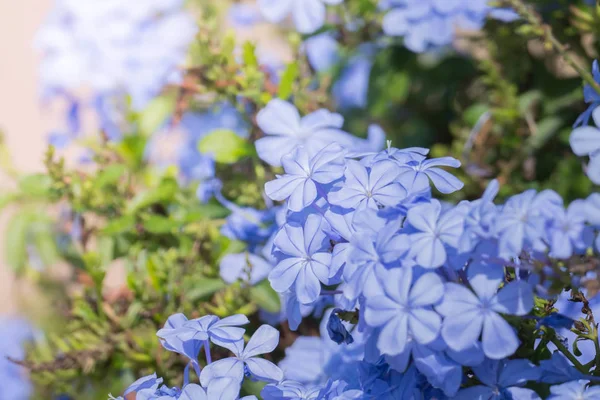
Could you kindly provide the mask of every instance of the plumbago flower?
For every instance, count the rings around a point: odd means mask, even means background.
[[[57,135],[63,140],[69,140],[79,132],[79,115],[83,105],[93,108],[100,118],[100,124],[110,137],[119,135],[115,117],[110,110],[115,104],[121,104],[123,96],[130,96],[134,110],[140,110],[169,83],[178,81],[180,77],[176,67],[184,62],[187,51],[197,29],[193,16],[183,10],[183,0],[171,0],[134,3],[111,0],[98,2],[93,0],[59,0],[37,35],[36,46],[43,55],[39,72],[42,89],[42,98],[46,100],[57,96],[65,98],[72,105],[67,119],[70,123],[68,131]],[[93,92],[92,100],[76,97],[75,92],[83,87],[90,88]]]
[[[370,297],[366,299],[365,322],[373,328],[381,327],[377,344],[378,349],[384,354],[395,355],[403,352],[410,335],[421,344],[431,343],[438,336],[442,322],[440,315],[435,312],[432,306],[439,302],[444,294],[444,286],[440,277],[433,273],[426,273],[421,276],[413,283],[413,268],[396,268],[383,274],[382,278],[384,295]]]
[[[256,141],[256,149],[259,156],[262,160],[273,166],[281,166],[281,158],[291,152],[298,146],[304,146],[309,155],[313,155],[328,144],[336,142],[350,151],[376,151],[383,147],[384,138],[377,131],[366,140],[355,137],[341,130],[343,123],[343,117],[339,114],[334,113],[321,109],[302,117],[293,105],[280,99],[274,99],[269,102],[266,107],[259,112],[256,117],[259,128],[265,133],[265,137]]]
[[[484,24],[488,16],[505,21],[515,20],[518,16],[510,10],[493,8],[488,5],[488,0],[425,0],[421,1],[403,0],[380,0],[380,7],[384,9],[391,9],[385,16],[383,20],[383,31],[390,36],[404,36],[404,45],[413,52],[419,53],[451,44],[454,39],[456,30],[479,30]]]
[[[255,379],[270,382],[280,382],[283,378],[283,373],[278,367],[269,361],[255,356],[268,353],[274,350],[277,346],[279,342],[279,332],[274,328],[267,325],[262,325],[249,340],[248,344],[244,348],[243,340],[235,342],[235,346],[231,349],[235,356],[213,362],[203,369],[200,376],[200,381],[203,386],[209,386],[213,380],[225,377],[231,378],[238,382],[242,382],[245,376],[249,376]]]
[[[344,0],[258,0],[258,5],[261,12],[268,21],[277,23],[282,21],[285,17],[291,14],[292,18],[297,29],[301,33],[311,33],[322,27],[325,21],[326,13],[326,5],[332,5],[341,4]]]
[[[274,246],[281,255],[281,259],[269,275],[269,280],[274,289],[281,294],[292,288],[301,303],[312,303],[318,299],[321,289],[321,282],[327,284],[329,280],[329,266],[331,262],[331,255],[328,251],[329,245],[325,231],[326,220],[317,215],[309,215],[304,226],[296,226],[289,224],[284,225],[275,238]]]
[[[580,126],[573,130],[570,137],[570,144],[574,153],[579,156],[589,156],[590,160],[587,166],[586,173],[590,180],[596,184],[600,184],[600,157],[597,156],[600,154],[600,128],[600,108],[595,108],[592,113],[592,117],[597,127],[587,126]]]
[[[514,281],[507,284],[498,292],[498,287],[502,283],[504,272],[501,266],[482,263],[471,264],[468,271],[469,281],[475,293],[463,286],[452,282],[446,284],[443,302],[435,308],[444,318],[441,335],[451,349],[461,351],[475,344],[482,334],[482,345],[485,355],[492,359],[501,359],[514,353],[518,349],[519,341],[514,330],[499,314],[524,315],[528,313],[533,306],[533,293],[530,285],[523,281]]]
[[[265,185],[265,193],[273,200],[282,201],[289,198],[288,207],[290,211],[299,212],[312,204],[318,197],[318,185],[327,184],[339,179],[343,176],[345,167],[344,150],[340,145],[334,143],[324,148],[311,158],[303,147],[299,147],[281,159],[286,175],[278,175],[276,180],[269,182]]]

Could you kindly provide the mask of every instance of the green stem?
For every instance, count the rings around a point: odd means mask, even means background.
[[[554,35],[550,26],[544,23],[541,17],[529,6],[522,0],[503,0],[522,17],[534,27],[538,37],[551,45],[554,50],[578,73],[583,80],[587,83],[600,95],[600,84],[596,82],[586,66],[582,66],[568,51],[568,47],[560,42]]]
[[[546,333],[550,338],[550,342],[554,344],[560,352],[564,354],[573,364],[581,373],[586,374],[589,372],[585,368],[577,359],[560,341],[553,332],[546,331]]]
[[[595,346],[596,355],[595,356],[595,363],[596,369],[595,367],[594,375],[596,375],[600,374],[600,347],[598,335],[598,327],[596,324],[593,341]]]

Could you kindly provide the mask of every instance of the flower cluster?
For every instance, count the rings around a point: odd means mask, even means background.
[[[456,30],[480,30],[484,24],[488,16],[506,21],[511,21],[517,17],[515,13],[506,9],[495,9],[488,5],[488,0],[426,0],[422,1],[402,0],[382,0],[379,5],[383,9],[389,9],[383,20],[383,31],[390,36],[402,36],[406,47],[412,51],[420,53],[432,49],[449,45],[454,41]]]
[[[153,1],[136,4],[112,0],[99,2],[95,1],[59,0],[56,4],[46,22],[38,33],[36,44],[43,55],[40,67],[40,78],[42,89],[42,97],[46,99],[57,96],[65,97],[71,103],[68,129],[55,139],[59,141],[79,133],[79,113],[82,106],[93,106],[100,118],[103,130],[110,136],[118,135],[114,113],[115,101],[120,101],[123,95],[129,95],[134,109],[140,109],[159,93],[165,84],[179,79],[177,68],[185,59],[189,45],[196,31],[195,19],[183,10],[183,0]],[[81,101],[76,94],[83,88],[92,89],[94,98],[89,101]]]

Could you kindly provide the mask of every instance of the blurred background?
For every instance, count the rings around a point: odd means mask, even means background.
[[[4,34],[0,36],[0,52],[2,59],[0,66],[0,128],[3,132],[5,143],[15,167],[22,172],[43,172],[43,157],[47,144],[47,135],[52,126],[59,118],[58,114],[40,105],[37,80],[37,66],[41,56],[34,51],[33,42],[37,30],[43,21],[52,4],[52,0],[25,0],[17,2],[0,1],[0,25]],[[16,305],[11,294],[16,288],[10,269],[6,264],[4,257],[0,257],[0,314],[14,313]],[[0,254],[4,254],[6,224],[10,215],[10,209],[6,209],[0,216]],[[0,187],[3,192],[14,188],[14,183],[4,172],[0,171]]]

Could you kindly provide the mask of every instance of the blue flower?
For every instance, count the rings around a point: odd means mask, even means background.
[[[262,325],[253,335],[245,347],[242,339],[229,349],[234,353],[235,357],[226,358],[214,362],[206,366],[202,371],[200,375],[201,384],[206,387],[215,379],[226,377],[231,378],[236,382],[242,382],[245,376],[249,376],[255,379],[270,382],[280,382],[283,378],[283,373],[278,367],[269,361],[255,357],[258,355],[272,352],[277,346],[279,342],[279,332],[274,328],[267,325]]]
[[[553,386],[550,389],[550,395],[547,400],[596,400],[600,399],[600,386],[594,386],[588,387],[589,381],[585,380],[579,380]]]
[[[325,21],[326,13],[326,4],[332,5],[339,4],[344,0],[258,0],[258,5],[265,18],[271,22],[277,23],[282,21],[290,13],[298,31],[307,34],[315,31],[322,27]]]
[[[538,380],[540,376],[540,372],[538,368],[527,360],[517,359],[513,360],[499,360],[501,361],[487,360],[480,365],[472,368],[477,377],[483,385],[474,386],[460,391],[454,399],[460,400],[487,399],[509,400],[516,399],[524,399],[533,400],[541,398],[532,390],[521,387],[529,381],[534,381]]]
[[[327,146],[311,158],[303,147],[299,147],[281,159],[286,174],[278,175],[276,180],[267,182],[265,186],[265,193],[273,200],[282,201],[288,199],[288,210],[295,212],[299,212],[312,204],[318,198],[318,184],[328,184],[344,176],[345,161],[344,157],[345,153],[343,148],[334,142]]]
[[[460,236],[462,235],[464,223],[464,215],[459,211],[455,209],[450,210],[442,214],[442,207],[439,201],[433,199],[430,203],[420,204],[415,206],[408,211],[406,221],[415,229],[416,233],[409,234],[411,245],[409,256],[414,257],[419,265],[426,268],[436,268],[442,265],[446,262],[447,256],[446,246],[457,248]]]
[[[562,199],[555,192],[547,191],[538,193],[534,190],[529,190],[514,196],[507,200],[496,220],[495,229],[499,238],[499,255],[506,259],[518,256],[525,246],[531,246],[537,250],[544,250],[545,246],[540,240],[544,234],[548,214],[552,214],[562,209]]]
[[[329,279],[329,271],[331,260],[331,253],[327,251],[330,246],[324,228],[325,221],[322,217],[313,214],[308,216],[304,226],[284,225],[275,238],[274,243],[276,250],[282,254],[281,259],[269,275],[269,280],[276,291],[282,293],[294,286],[294,290],[300,302],[306,304],[316,301],[320,294],[321,288],[321,282],[327,284]]]
[[[319,396],[322,388],[321,386],[306,386],[301,383],[290,380],[286,380],[277,384],[267,384],[261,392],[262,400],[318,400],[323,398]]]
[[[488,15],[507,21],[514,20],[518,16],[510,10],[505,10],[501,13],[491,13],[492,8],[487,5],[488,0],[425,0],[421,1],[403,0],[383,0],[381,8],[392,8],[383,18],[383,29],[386,34],[392,36],[403,36],[405,46],[412,51],[419,53],[451,44],[454,39],[456,30],[478,30],[483,26]]]
[[[25,350],[24,346],[25,342],[33,339],[33,330],[29,323],[24,320],[13,318],[8,318],[2,317],[0,320],[0,380],[2,383],[1,394],[2,398],[13,400],[26,400],[30,398],[32,393],[32,386],[27,377],[26,371],[20,366],[10,361],[7,357],[17,360],[25,360]]]
[[[468,271],[469,281],[475,293],[463,286],[452,282],[446,284],[443,302],[436,309],[444,318],[441,333],[443,338],[451,349],[460,351],[472,346],[482,334],[483,351],[488,358],[500,359],[511,355],[518,349],[519,341],[514,330],[498,313],[523,316],[527,314],[533,306],[533,293],[530,285],[523,281],[513,281],[507,284],[498,292],[498,287],[503,281],[504,273],[502,268],[498,266],[484,263],[475,263],[470,266]]]
[[[380,294],[381,290],[382,280],[385,276],[384,270],[402,265],[402,260],[410,246],[410,242],[406,234],[399,234],[400,220],[393,224],[389,224],[376,232],[360,232],[352,236],[347,252],[346,264],[343,270],[343,276],[346,284],[343,288],[344,294],[348,299],[353,300],[362,294],[367,296]]]
[[[339,185],[339,189],[331,192],[328,196],[328,200],[331,204],[350,209],[361,210],[367,208],[378,209],[379,206],[396,206],[406,197],[407,193],[405,188],[395,180],[399,174],[399,170],[394,163],[386,161],[375,163],[371,168],[367,168],[357,161],[349,160],[346,165],[346,170],[344,174],[345,179],[343,183]]]
[[[367,324],[372,327],[382,327],[377,344],[378,349],[384,354],[395,355],[403,352],[409,335],[422,344],[430,343],[438,336],[441,326],[441,317],[433,310],[432,306],[439,302],[444,294],[444,286],[439,276],[433,273],[426,273],[413,282],[413,268],[396,268],[388,271],[381,277],[385,295],[367,297],[364,317]]]
[[[588,125],[590,117],[591,117],[593,112],[600,104],[600,95],[590,84],[584,84],[584,99],[585,103],[590,104],[586,110],[576,120],[573,126],[575,128],[581,126]],[[592,67],[592,73],[594,80],[598,83],[600,83],[600,70],[599,65],[597,60],[594,60]]]
[[[231,284],[240,279],[244,281],[248,281],[251,285],[255,285],[265,279],[268,275],[272,268],[271,264],[263,258],[254,254],[248,253],[238,253],[236,254],[229,254],[223,257],[220,263],[220,276],[225,282]]]
[[[600,155],[600,129],[596,128],[600,126],[600,108],[593,109],[592,116],[597,127],[587,126],[581,126],[574,129],[569,139],[571,147],[574,153],[579,156],[590,156],[590,161],[587,167],[586,174],[594,184],[600,184],[600,157],[597,156]]]
[[[398,157],[398,164],[401,171],[398,180],[409,192],[415,193],[430,189],[429,180],[433,183],[434,187],[442,193],[447,194],[460,190],[464,185],[459,179],[439,167],[441,166],[457,168],[462,164],[459,161],[451,157],[445,157],[426,160],[425,157],[415,152],[409,153],[396,153],[394,157]],[[413,159],[407,160],[407,156]]]
[[[256,117],[258,126],[265,133],[265,137],[257,140],[255,144],[258,155],[264,161],[273,166],[281,166],[281,158],[292,151],[296,146],[303,145],[309,154],[313,155],[327,145],[336,142],[350,151],[377,151],[383,144],[380,137],[370,138],[366,140],[355,137],[341,130],[343,123],[343,118],[340,114],[332,113],[324,109],[318,110],[301,118],[296,108],[288,102],[279,99],[275,99],[270,101],[264,109],[260,110]]]
[[[370,46],[364,46],[359,49],[356,55],[352,56],[344,67],[332,88],[332,93],[338,107],[343,110],[352,109],[362,109],[367,106],[368,100],[369,85],[375,50]]]
[[[569,205],[566,211],[562,210],[558,210],[554,215],[548,230],[549,241],[550,245],[550,256],[565,259],[570,257],[574,254],[574,250],[584,250],[586,246],[584,235],[586,231],[585,201],[581,200],[576,200]]]
[[[339,45],[333,36],[327,33],[316,35],[309,38],[304,42],[304,47],[307,58],[313,68],[318,72],[326,71],[330,69],[339,62],[340,56],[339,51],[340,53]]]
[[[340,344],[344,343],[346,344],[350,344],[354,342],[352,335],[348,332],[342,321],[336,313],[342,311],[341,309],[334,309],[330,315],[327,324],[327,329],[329,336],[335,343]]]

